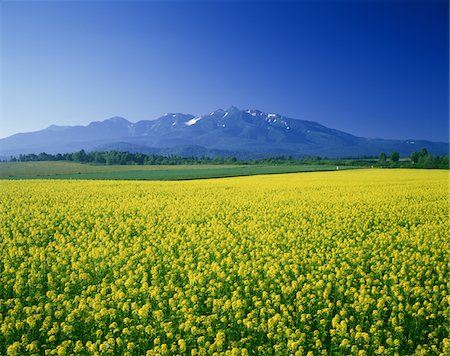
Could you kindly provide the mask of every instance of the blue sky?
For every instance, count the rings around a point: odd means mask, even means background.
[[[167,112],[201,114],[233,105],[243,109],[254,108],[295,118],[313,120],[327,126],[365,137],[410,138],[448,141],[449,90],[448,41],[448,4],[446,0],[402,1],[290,1],[264,2],[172,1],[168,2],[140,1],[133,2],[107,1],[5,1],[1,3],[1,65],[2,73],[0,138],[15,133],[41,129],[53,124],[65,125],[82,124],[121,115],[131,121],[156,118]]]

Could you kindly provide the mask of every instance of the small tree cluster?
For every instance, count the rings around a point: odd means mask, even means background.
[[[434,156],[430,154],[426,148],[422,148],[419,152],[411,152],[410,159],[412,163],[420,168],[449,168],[449,156]]]
[[[390,161],[393,162],[398,162],[400,157],[398,152],[397,151],[393,151],[390,156]],[[384,163],[387,161],[387,157],[386,153],[382,152],[381,152],[379,156],[379,161],[380,163]]]
[[[399,166],[399,159],[400,157],[398,152],[394,151],[390,154],[389,159],[391,165],[392,163],[396,167],[404,167],[427,168],[436,168],[449,169],[449,156],[434,156],[430,154],[426,148],[422,148],[419,152],[412,152],[410,156],[410,162],[406,161],[402,162]],[[388,163],[388,157],[385,152],[381,152],[379,156],[378,161],[381,165]]]

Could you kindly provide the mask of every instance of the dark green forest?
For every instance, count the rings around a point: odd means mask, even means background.
[[[95,151],[91,152],[87,152],[83,150],[71,153],[57,154],[49,154],[44,152],[39,154],[22,154],[17,157],[13,157],[10,161],[28,162],[43,161],[64,161],[105,165],[175,165],[216,164],[220,165],[227,164],[236,164],[261,165],[268,164],[272,165],[277,164],[286,164],[290,165],[297,164],[309,164],[326,165],[333,164],[340,166],[382,167],[387,168],[432,168],[449,169],[449,156],[433,156],[424,148],[418,152],[414,152],[408,157],[400,157],[397,151],[387,154],[383,152],[377,157],[353,158],[332,159],[319,157],[310,157],[296,158],[289,156],[282,156],[259,159],[247,160],[239,160],[234,157],[218,157],[214,158],[206,157],[189,157],[154,155],[149,155],[141,153],[135,153],[115,151],[99,152]]]

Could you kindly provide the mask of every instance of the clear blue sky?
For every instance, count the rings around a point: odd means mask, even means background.
[[[81,1],[68,2],[6,1],[1,2],[2,104],[0,138],[18,132],[41,129],[53,124],[65,125],[82,124],[121,115],[131,121],[156,118],[167,112],[201,114],[233,105],[242,109],[253,108],[319,122],[327,126],[365,137],[414,138],[448,141],[449,85],[448,27],[449,15],[447,0],[402,1],[348,1],[232,2],[202,1],[157,2]]]

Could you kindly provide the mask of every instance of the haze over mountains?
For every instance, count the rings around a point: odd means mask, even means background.
[[[54,125],[39,131],[15,134],[0,140],[0,156],[7,157],[33,153],[64,153],[77,151],[81,149],[103,151],[113,150],[168,155],[173,154],[183,156],[235,156],[239,158],[254,158],[285,155],[297,157],[308,156],[335,157],[352,157],[375,156],[382,152],[398,151],[402,157],[425,146],[430,153],[437,155],[448,155],[448,143],[419,140],[395,140],[362,138],[309,121],[293,119],[274,113],[267,113],[257,110],[239,110],[233,106],[225,110],[220,109],[205,115],[197,116],[179,113],[169,113],[155,120],[144,120],[132,123],[122,117],[115,117],[102,121],[95,121],[86,126],[58,126]]]

